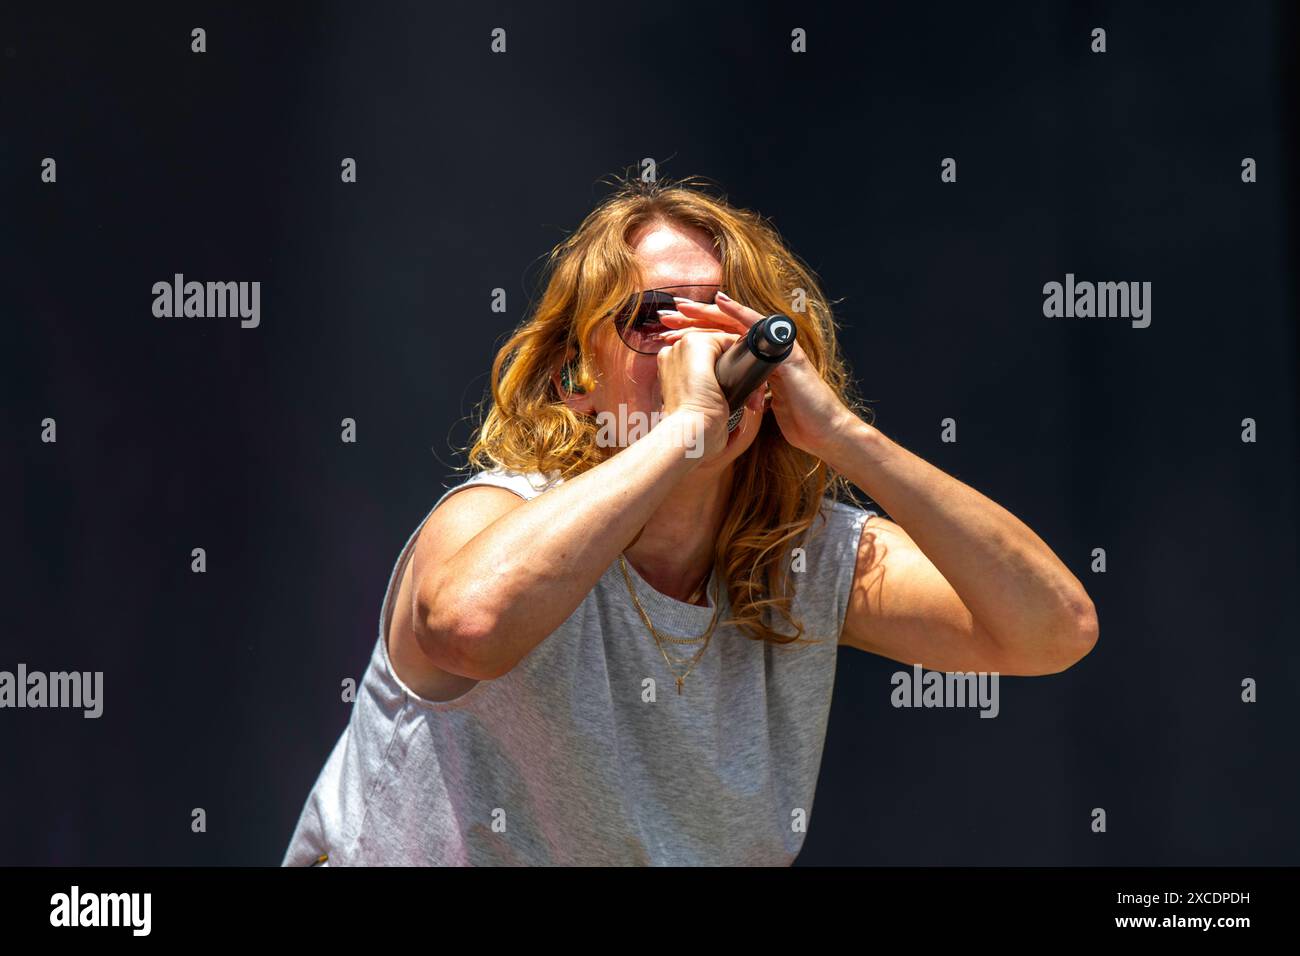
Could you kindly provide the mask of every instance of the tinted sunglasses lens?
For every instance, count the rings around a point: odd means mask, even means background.
[[[672,293],[655,291],[642,293],[638,300],[626,307],[618,316],[617,325],[620,336],[626,345],[639,352],[658,352],[665,344],[656,336],[669,328],[660,321],[658,310],[674,308]]]

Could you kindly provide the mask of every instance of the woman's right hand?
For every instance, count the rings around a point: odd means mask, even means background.
[[[674,330],[673,341],[658,353],[658,377],[664,417],[680,412],[703,433],[692,443],[701,449],[696,457],[707,460],[719,454],[727,447],[729,435],[726,425],[731,413],[716,376],[715,367],[718,358],[741,336],[737,334],[708,329],[694,328],[682,331]]]

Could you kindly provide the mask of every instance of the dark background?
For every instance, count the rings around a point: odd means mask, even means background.
[[[0,669],[105,671],[104,716],[88,721],[77,711],[0,710],[0,864],[278,864],[312,783],[349,716],[339,685],[361,675],[375,644],[380,598],[400,547],[452,476],[497,345],[525,313],[543,255],[606,193],[600,180],[650,156],[665,176],[704,175],[770,218],[838,300],[846,351],[883,432],[1022,517],[1082,579],[1099,608],[1100,645],[1061,676],[1001,681],[1001,715],[890,707],[894,662],[843,649],[820,784],[801,864],[1298,864],[1297,620],[1294,20],[1291,3],[1138,5],[1121,3],[871,6],[790,4],[516,5],[40,5],[40,15],[0,12],[0,219],[6,508]],[[194,279],[262,282],[262,321],[153,318],[151,285],[178,272]],[[1043,283],[1078,279],[1152,281],[1152,324],[1042,316]],[[494,26],[508,29],[508,54],[488,52]],[[794,26],[808,30],[808,54],[788,52]],[[358,159],[358,183],[339,182],[342,157]],[[358,420],[358,444],[340,443],[341,418]],[[40,419],[57,419],[58,444],[40,443]],[[1108,53],[1089,53],[1092,27],[1107,29]],[[58,184],[39,182],[44,156],[57,158]],[[208,30],[208,53],[190,53],[192,27]],[[940,183],[939,162],[958,159],[958,183]],[[1259,703],[1240,702],[1242,678],[1259,681]],[[207,574],[190,573],[191,548],[207,549]],[[939,442],[944,417],[958,420],[958,444]],[[1108,833],[1090,832],[1091,808],[1107,809]],[[496,286],[508,290],[508,315],[488,309]],[[1258,420],[1258,443],[1240,442],[1242,418]],[[1240,182],[1244,156],[1258,160],[1258,183]],[[193,807],[207,809],[208,833],[190,832]],[[1092,548],[1106,548],[1108,572],[1089,571]]]

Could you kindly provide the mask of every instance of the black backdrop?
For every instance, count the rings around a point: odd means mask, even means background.
[[[450,477],[497,344],[525,311],[542,256],[604,193],[600,179],[651,156],[664,176],[710,176],[736,202],[767,214],[840,302],[844,346],[884,433],[1003,504],[1033,527],[1079,576],[1099,607],[1100,645],[1062,676],[1002,680],[1001,716],[890,707],[892,662],[843,649],[820,784],[801,864],[1297,864],[1296,361],[1294,262],[1294,15],[1283,2],[1151,7],[1104,3],[848,7],[839,4],[469,5],[135,5],[0,13],[0,233],[4,257],[5,614],[0,669],[104,671],[104,714],[0,709],[0,863],[278,863],[311,784],[349,715],[339,684],[360,675],[374,646],[380,598],[398,549]],[[261,326],[242,330],[235,319],[155,319],[151,286],[180,272],[193,279],[262,282]],[[1043,317],[1042,285],[1065,277],[1152,282],[1152,323]],[[940,183],[942,158],[958,159],[958,183]],[[341,158],[357,158],[358,182],[340,183]],[[808,53],[789,52],[792,28],[807,29]],[[1108,833],[1090,832],[1091,808],[1107,809]],[[191,548],[207,549],[207,573],[190,573]],[[507,53],[489,52],[490,30],[507,29]],[[1090,30],[1106,28],[1108,52],[1090,53]],[[1243,678],[1259,681],[1259,703],[1240,701]],[[940,420],[957,419],[958,443],[940,441]],[[207,53],[189,52],[194,26],[207,29]],[[489,310],[494,287],[508,291],[508,314]],[[1258,183],[1241,182],[1242,157],[1258,161]],[[358,443],[340,442],[342,418],[357,420]],[[40,182],[43,158],[57,159],[57,183]],[[1107,573],[1089,571],[1094,547],[1106,548]],[[57,420],[57,444],[40,441],[44,418]],[[190,832],[194,807],[207,811],[207,833]],[[1258,421],[1258,442],[1240,441],[1245,417]]]

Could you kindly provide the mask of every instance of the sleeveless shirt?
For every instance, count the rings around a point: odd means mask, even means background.
[[[872,511],[826,498],[794,557],[792,612],[815,642],[780,645],[753,639],[723,621],[732,608],[715,570],[708,584],[708,607],[678,601],[653,589],[629,563],[628,568],[638,599],[660,634],[688,638],[703,634],[713,617],[714,596],[721,594],[719,625],[681,691],[632,601],[619,562],[615,560],[572,614],[505,676],[480,682],[448,702],[422,699],[396,677],[385,640],[398,586],[423,523],[412,533],[394,566],[382,606],[377,641],[349,718],[304,804],[281,865],[361,865],[790,865],[800,850],[811,816],[826,731],[840,635],[848,605],[860,533]],[[443,493],[433,508],[458,491],[484,483],[503,487],[528,500],[554,486],[558,478],[497,470],[480,472]],[[699,645],[665,644],[671,658],[689,657]],[[783,619],[771,624],[781,635],[795,632]]]

